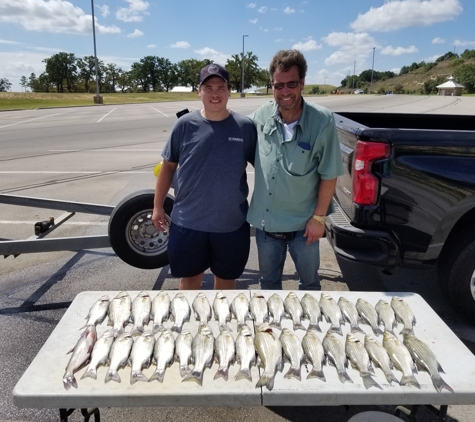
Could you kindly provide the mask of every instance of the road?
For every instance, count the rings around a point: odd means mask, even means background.
[[[201,106],[199,101],[178,103],[159,103],[0,112],[0,193],[112,205],[116,205],[125,196],[143,189],[153,189],[155,181],[152,169],[160,159],[160,153],[176,120],[175,113],[185,108],[195,110]],[[4,363],[0,376],[0,421],[45,421],[58,420],[58,411],[43,409],[18,409],[11,402],[11,392],[14,386],[77,294],[87,290],[137,290],[178,289],[178,280],[171,277],[167,267],[155,270],[141,270],[129,266],[116,257],[112,250],[108,248],[75,252],[64,251],[52,253],[28,254],[1,260],[0,269],[0,361]],[[384,275],[376,269],[337,260],[325,239],[321,243],[321,271],[323,290],[380,291],[411,291],[421,294],[471,351],[475,353],[475,329],[465,323],[448,305],[438,290],[434,273],[403,270],[392,276]],[[327,420],[345,422],[354,414],[368,409],[392,412],[395,408],[386,406],[353,406],[349,409],[341,407],[197,408],[166,407],[158,410],[149,408],[101,409],[102,420],[122,422],[136,419],[153,421],[178,420],[213,421],[217,420],[302,421]],[[352,95],[308,98],[334,111],[370,111],[443,114],[475,114],[475,98],[453,97]],[[34,222],[58,216],[58,211],[0,205],[0,239],[24,239],[32,235]],[[108,217],[79,214],[56,231],[54,236],[73,236],[107,233]],[[238,282],[238,288],[258,288],[258,273],[255,244],[253,240],[250,258],[244,274]],[[230,99],[229,108],[244,114],[250,113],[268,99],[262,98]],[[472,422],[475,418],[475,406],[450,406],[448,421]],[[284,288],[297,289],[297,278],[291,260],[287,260],[284,276]],[[424,422],[433,420],[434,416],[423,407],[418,420]],[[212,289],[212,275],[205,274],[203,289]],[[76,411],[71,417],[71,421],[83,420]],[[248,171],[252,191],[253,168],[249,166]]]

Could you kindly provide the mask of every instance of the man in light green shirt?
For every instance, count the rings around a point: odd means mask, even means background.
[[[274,100],[263,105],[250,116],[257,128],[258,136],[255,164],[255,186],[247,219],[256,229],[261,289],[282,289],[282,274],[288,248],[299,275],[299,288],[303,290],[317,290],[321,288],[318,272],[319,266],[319,240],[324,234],[325,217],[329,211],[337,177],[343,174],[343,164],[333,115],[328,109],[308,103],[302,98],[307,68],[305,57],[298,50],[281,50],[271,59],[270,70]]]

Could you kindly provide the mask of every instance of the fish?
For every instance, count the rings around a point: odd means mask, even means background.
[[[68,391],[71,387],[78,388],[77,381],[74,375],[77,371],[84,367],[89,361],[92,351],[97,339],[97,333],[94,325],[89,325],[81,335],[74,348],[67,353],[71,353],[70,359],[65,369],[65,372],[63,376],[63,386]]]
[[[351,301],[344,297],[340,297],[338,301],[338,305],[342,313],[344,319],[350,323],[350,329],[352,333],[358,333],[366,334],[361,328],[359,324],[361,320],[355,305]]]
[[[375,366],[380,368],[383,372],[389,384],[392,385],[393,382],[398,383],[397,379],[394,375],[392,371],[393,365],[386,350],[376,339],[376,338],[370,335],[365,335],[364,342],[365,349],[366,349],[371,360]]]
[[[384,333],[379,327],[380,323],[378,312],[375,309],[370,303],[363,299],[359,298],[356,303],[356,308],[363,322],[371,326],[372,329],[375,336],[378,336]]]
[[[249,301],[244,293],[239,293],[233,300],[231,303],[231,312],[237,320],[238,331],[242,326],[246,325],[246,319],[251,319],[249,308]]]
[[[145,291],[141,291],[136,297],[133,301],[132,304],[131,319],[134,324],[131,333],[133,334],[140,333],[144,333],[144,325],[148,324],[150,319],[151,305],[152,302],[149,293]]]
[[[340,325],[344,325],[344,320],[339,306],[330,295],[326,293],[322,293],[320,300],[320,306],[322,313],[325,317],[326,321],[330,323],[331,327],[329,328],[328,332],[332,333],[336,333],[342,336],[344,336]]]
[[[226,323],[231,321],[231,315],[229,303],[227,297],[220,291],[216,293],[215,298],[213,302],[213,307],[215,318],[219,324],[219,331],[228,330],[226,331],[232,332],[232,329]]]
[[[192,359],[194,362],[194,366],[191,372],[185,375],[182,382],[189,381],[197,382],[201,386],[203,382],[203,375],[206,368],[211,368],[213,363],[214,351],[214,337],[210,328],[205,324],[201,324],[196,335],[194,337],[192,343]]]
[[[257,325],[263,324],[268,322],[269,320],[268,306],[265,297],[260,293],[254,293],[250,301],[250,309],[251,315]]]
[[[300,329],[306,331],[305,327],[302,325],[301,321],[303,318],[303,309],[299,299],[294,292],[289,292],[284,301],[284,308],[286,312],[290,317],[292,319],[294,331]]]
[[[114,330],[106,330],[101,336],[95,343],[94,347],[91,354],[91,358],[87,369],[84,373],[81,378],[82,379],[89,377],[97,380],[97,366],[106,364],[109,360],[109,355],[111,347],[114,341]]]
[[[303,309],[303,316],[308,319],[310,322],[307,330],[311,330],[313,329],[321,333],[321,329],[318,323],[323,320],[320,307],[318,300],[312,295],[308,293],[305,293],[301,300],[301,304]]]
[[[270,392],[273,388],[276,373],[283,370],[282,344],[270,325],[266,323],[257,326],[257,332],[254,339],[254,345],[263,367],[263,372],[255,387],[258,388],[265,386]]]
[[[281,324],[282,318],[285,318],[285,313],[284,304],[282,299],[280,295],[274,293],[267,301],[269,315],[272,316],[272,321],[270,325],[279,329],[279,331],[282,327]]]
[[[170,306],[171,314],[171,318],[174,322],[170,330],[180,333],[182,329],[184,323],[190,320],[191,309],[188,301],[184,295],[179,292],[175,296],[172,300]]]
[[[112,326],[114,330],[116,336],[123,333],[126,325],[130,322],[131,314],[131,303],[132,303],[130,295],[125,291],[123,291],[118,293],[116,297],[112,299],[109,305],[108,312],[109,320],[108,324]]]
[[[338,377],[341,383],[345,383],[347,381],[353,383],[352,379],[350,377],[346,371],[346,368],[348,368],[348,360],[346,356],[345,351],[342,345],[338,339],[334,336],[332,332],[328,331],[324,338],[322,342],[323,347],[328,359],[328,363],[335,367],[337,371]]]
[[[228,376],[229,366],[234,363],[235,357],[235,345],[234,340],[231,334],[224,328],[216,338],[214,344],[214,356],[217,361],[219,366],[217,371],[213,379],[216,379],[222,377],[226,381],[228,380]]]
[[[345,348],[345,353],[351,364],[360,374],[362,378],[364,387],[368,389],[371,387],[382,389],[380,385],[371,376],[375,375],[374,372],[369,355],[362,342],[353,334],[349,333],[346,337]]]
[[[395,368],[403,374],[402,378],[399,382],[400,386],[408,385],[412,385],[420,389],[420,386],[414,375],[417,371],[411,355],[406,346],[393,335],[387,331],[385,331],[383,337],[383,346],[388,353],[389,357]]]
[[[414,314],[412,310],[409,306],[404,300],[396,296],[391,299],[391,306],[394,311],[396,318],[396,320],[404,325],[404,327],[400,333],[401,335],[408,334],[414,334],[413,328],[416,323],[416,319]]]
[[[151,316],[153,320],[153,332],[155,333],[160,332],[165,330],[163,323],[168,320],[170,312],[170,303],[171,301],[168,292],[164,291],[160,291],[158,295],[156,295],[152,301],[151,310]]]
[[[290,330],[284,327],[279,338],[282,345],[282,348],[286,358],[290,363],[291,365],[288,371],[284,376],[284,378],[290,378],[294,377],[300,381],[301,379],[301,367],[305,362],[305,355],[300,341],[296,335]]]
[[[130,384],[132,385],[139,381],[148,382],[148,378],[143,374],[142,369],[149,367],[152,359],[152,354],[154,349],[155,341],[154,335],[152,331],[146,331],[136,338],[132,347],[130,355],[130,361],[131,369]]]
[[[175,341],[175,360],[179,362],[180,368],[180,375],[182,378],[191,371],[190,366],[191,359],[192,353],[192,345],[193,337],[188,329],[183,329],[181,333],[177,337]]]
[[[385,331],[389,331],[391,334],[395,334],[393,330],[397,327],[397,323],[394,311],[387,301],[381,300],[375,305],[375,309],[379,316],[380,321],[384,327]]]
[[[118,335],[112,345],[109,358],[110,362],[109,368],[106,374],[105,383],[106,383],[112,380],[119,383],[122,381],[118,373],[118,369],[125,367],[128,361],[132,347],[134,343],[133,336],[127,332],[123,332]]]
[[[322,368],[326,361],[325,353],[323,347],[322,343],[313,330],[309,329],[305,335],[302,340],[302,347],[304,351],[305,355],[307,359],[312,365],[312,370],[307,374],[307,379],[316,378],[326,382],[326,379]]]
[[[201,324],[207,324],[211,320],[212,314],[211,306],[208,299],[204,293],[199,292],[195,298],[192,303],[192,308],[194,312],[195,318]]]
[[[440,377],[440,372],[445,373],[437,359],[429,346],[413,335],[409,334],[404,335],[403,343],[407,348],[418,368],[427,372],[430,376],[435,389],[440,393],[444,389],[445,389],[453,393],[455,391]]]
[[[240,364],[240,368],[238,372],[235,376],[235,380],[246,379],[252,382],[251,367],[256,365],[256,352],[254,344],[254,341],[251,329],[246,325],[241,326],[239,333],[236,339],[236,361]]]
[[[108,310],[110,302],[110,299],[108,295],[104,295],[94,303],[90,309],[86,318],[87,322],[84,326],[80,328],[80,330],[84,329],[90,325],[98,325],[102,323],[107,315]]]
[[[167,368],[171,366],[174,361],[175,351],[175,340],[172,331],[167,329],[161,333],[155,342],[153,350],[154,361],[156,362],[156,369],[149,381],[157,380],[158,382],[163,383],[165,374]]]

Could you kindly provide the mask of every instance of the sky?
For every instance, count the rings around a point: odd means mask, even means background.
[[[45,71],[43,60],[61,52],[73,53],[76,58],[94,55],[94,40],[92,26],[92,3],[94,7],[97,57],[106,64],[113,63],[125,70],[129,70],[132,63],[150,55],[167,58],[173,63],[189,58],[202,59],[207,58],[224,65],[232,55],[242,53],[243,49],[256,55],[260,68],[267,68],[273,55],[280,49],[298,49],[305,55],[308,65],[306,84],[330,84],[339,86],[341,81],[348,76],[367,70],[399,72],[401,67],[424,61],[430,62],[450,51],[460,54],[466,49],[475,49],[475,0],[469,0],[273,0],[90,0],[0,0],[0,78],[7,78],[12,84],[11,91],[21,92],[20,78],[34,73],[38,76]]]

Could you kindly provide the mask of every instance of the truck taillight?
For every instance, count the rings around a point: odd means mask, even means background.
[[[358,140],[355,152],[353,166],[353,202],[359,205],[374,205],[377,203],[379,191],[379,179],[372,174],[372,165],[374,161],[390,157],[390,145],[385,143],[377,142],[367,142]]]

